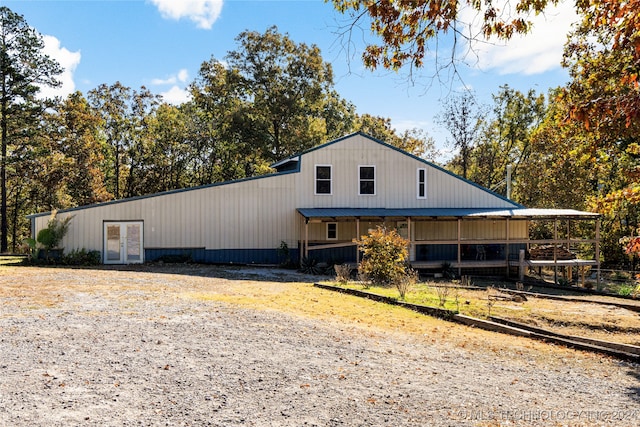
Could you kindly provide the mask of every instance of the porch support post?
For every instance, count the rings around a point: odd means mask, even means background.
[[[557,254],[558,234],[558,217],[554,218],[554,237],[553,250],[554,272],[554,284],[558,284],[558,279],[557,274],[558,276],[557,259]]]
[[[304,253],[304,247],[303,226],[303,222],[306,221],[306,218],[300,214],[300,219],[298,226],[298,237],[299,259],[299,263],[301,264],[303,259]]]
[[[358,217],[356,217],[356,240],[359,240],[360,238],[360,218]],[[356,266],[357,268],[360,262],[358,246],[356,244]]]
[[[567,249],[570,253],[571,249],[571,220],[567,218]],[[570,284],[572,282],[573,276],[573,266],[569,265],[566,267],[567,271],[567,278]]]
[[[597,289],[600,289],[601,282],[600,269],[600,234],[601,220],[599,217],[596,222],[596,243],[595,252],[597,272]]]
[[[506,276],[509,277],[510,267],[509,261],[510,255],[510,246],[509,242],[510,236],[510,219],[508,216],[506,219],[506,243],[505,247],[506,265]]]
[[[458,218],[457,221],[457,254],[458,272],[458,276],[461,276],[462,267],[461,266],[461,230],[462,218]]]
[[[413,244],[411,230],[411,217],[407,217],[407,224],[408,242],[409,240],[408,247],[408,253],[409,261],[411,261],[411,257]]]
[[[309,231],[309,219],[307,218],[305,218],[305,235],[304,246],[304,257],[307,258],[308,258],[308,251]]]

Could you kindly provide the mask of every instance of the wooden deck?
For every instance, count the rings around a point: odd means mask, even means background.
[[[597,266],[598,262],[595,260],[574,259],[570,260],[525,260],[521,262],[526,266],[533,267],[552,267],[556,266],[560,267],[587,266]],[[516,260],[514,261],[510,261],[510,265],[516,267],[520,266],[521,261]]]
[[[509,265],[507,260],[466,260],[461,262],[453,261],[411,261],[410,263],[412,268],[419,269],[440,269],[444,263],[449,263],[451,267],[456,269],[475,268],[505,268]]]

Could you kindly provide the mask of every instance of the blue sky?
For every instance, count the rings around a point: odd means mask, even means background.
[[[454,90],[460,90],[464,85],[458,81],[440,83],[429,78],[431,69],[415,72],[413,83],[408,80],[406,72],[370,71],[364,68],[360,59],[365,40],[374,40],[369,33],[355,33],[349,51],[336,32],[348,19],[321,0],[0,0],[1,4],[20,14],[45,37],[47,53],[58,60],[66,69],[63,87],[53,94],[65,95],[75,90],[85,93],[103,83],[112,84],[118,81],[135,89],[145,86],[154,93],[163,95],[168,102],[178,103],[186,97],[185,87],[196,77],[201,63],[213,57],[222,60],[228,51],[237,49],[235,38],[244,30],[263,31],[275,24],[281,33],[287,33],[295,42],[318,45],[325,61],[332,63],[337,92],[356,106],[358,112],[391,118],[393,127],[400,131],[411,128],[421,128],[436,139],[439,148],[446,152],[446,132],[435,123],[434,117],[442,108],[442,100]],[[571,2],[566,2],[535,19],[534,33],[524,38],[519,37],[505,45],[489,43],[474,46],[478,56],[469,56],[468,65],[459,69],[466,85],[474,91],[482,102],[489,103],[500,86],[505,84],[522,91],[532,88],[539,92],[564,84],[569,77],[561,67],[562,49],[570,23],[576,20]],[[474,15],[464,12],[463,16],[473,29]],[[452,54],[444,48],[439,58]]]

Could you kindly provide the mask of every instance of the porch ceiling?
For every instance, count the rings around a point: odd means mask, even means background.
[[[414,218],[511,218],[534,219],[597,219],[601,216],[596,213],[586,212],[568,209],[539,209],[517,208],[510,209],[500,208],[415,208],[397,209],[375,208],[298,208],[297,211],[305,218],[366,218],[370,217],[379,218],[409,217]]]

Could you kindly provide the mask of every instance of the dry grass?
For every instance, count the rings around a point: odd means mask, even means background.
[[[480,318],[485,318],[492,315],[570,335],[586,336],[599,339],[636,345],[640,345],[640,317],[637,312],[618,307],[584,302],[562,301],[531,297],[526,301],[520,302],[497,299],[489,299],[490,296],[508,298],[509,294],[503,294],[494,289],[482,290],[474,290],[450,288],[441,283],[423,283],[414,287],[413,292],[407,294],[403,300],[413,303],[436,307],[441,305],[444,293],[443,289],[447,290],[445,308],[458,311],[462,314]],[[398,294],[394,288],[372,287],[367,291],[396,298]],[[611,302],[613,298],[592,297],[592,301],[598,299]],[[359,286],[354,284],[354,289]]]
[[[579,359],[581,363],[603,363],[602,357],[517,337],[511,337],[471,328],[422,315],[405,309],[316,288],[309,282],[272,281],[237,278],[227,270],[210,267],[174,267],[170,268],[144,267],[137,271],[120,271],[113,269],[79,269],[22,267],[0,267],[0,299],[3,304],[14,304],[26,310],[54,308],[63,301],[72,301],[76,293],[88,293],[106,304],[96,307],[96,316],[103,310],[113,310],[116,306],[123,314],[135,312],[137,304],[154,304],[161,308],[177,300],[190,300],[201,303],[217,303],[257,310],[273,310],[287,315],[321,320],[335,325],[336,329],[362,329],[361,333],[382,337],[389,333],[400,334],[411,340],[462,348],[528,360],[540,360],[549,365],[560,364]],[[470,293],[464,292],[460,299],[471,297]],[[478,300],[474,305],[480,306],[482,302]],[[506,305],[500,310],[509,310]]]

